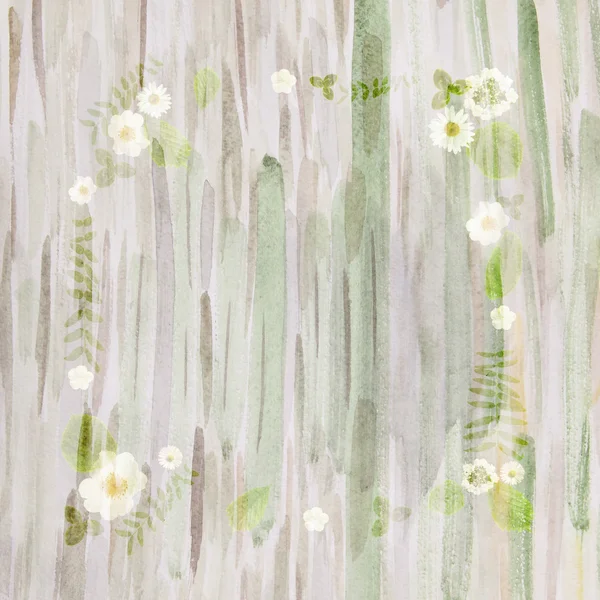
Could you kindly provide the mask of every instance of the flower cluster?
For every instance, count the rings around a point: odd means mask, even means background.
[[[523,467],[519,462],[515,461],[508,462],[503,465],[500,471],[500,478],[496,472],[496,468],[484,459],[477,459],[472,463],[463,464],[463,475],[462,486],[469,492],[475,495],[478,495],[489,492],[499,480],[508,485],[513,486],[518,484],[524,479],[525,471]]]
[[[473,122],[469,118],[469,113],[474,117],[482,121],[486,121],[504,114],[516,101],[518,96],[512,86],[512,79],[505,76],[496,68],[489,69],[485,67],[480,74],[471,76],[453,83],[451,77],[444,71],[438,69],[434,74],[434,83],[439,90],[434,98],[433,108],[444,108],[444,112],[438,115],[429,125],[431,132],[430,136],[434,145],[456,154],[464,148],[469,146],[475,137]],[[451,106],[447,106],[453,96],[463,97],[463,106],[458,110]]]

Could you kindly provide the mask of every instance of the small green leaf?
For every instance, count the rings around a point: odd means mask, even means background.
[[[82,329],[78,329],[68,334],[64,337],[64,341],[65,343],[69,343],[77,340],[81,338],[82,336]]]
[[[439,512],[447,516],[454,514],[464,507],[464,495],[461,486],[455,482],[447,479],[444,483],[433,488],[429,495],[429,509],[433,511]]]
[[[191,476],[193,477],[197,477],[199,476],[199,472],[198,472],[194,470],[191,471]]]
[[[452,82],[452,78],[447,72],[442,69],[436,69],[433,75],[433,79],[434,85],[445,93],[448,87]]]
[[[531,502],[520,492],[513,487],[501,482],[495,484],[493,490],[488,493],[489,504],[493,519],[501,529],[508,531],[531,531],[531,527],[533,522],[534,511]]]
[[[159,139],[153,139],[152,146],[152,158],[158,166],[172,166],[181,167],[186,165],[192,150],[190,143],[177,129],[164,121],[160,121],[160,128]]]
[[[152,531],[156,531],[156,529],[154,525],[153,521],[151,517],[148,517],[147,522],[148,526]]]
[[[64,325],[67,329],[73,325],[82,319],[83,315],[83,309],[80,309],[77,311],[72,315],[68,318]]]
[[[504,423],[520,426],[525,426],[527,425],[527,421],[521,419],[517,419],[512,417],[504,416],[506,415],[501,415],[499,420]]]
[[[495,380],[490,378],[486,379],[482,378],[474,378],[473,381],[482,385],[493,386],[497,385]]]
[[[98,128],[96,127],[93,128],[91,135],[91,141],[92,145],[95,145],[97,141]]]
[[[99,350],[104,351],[104,348],[100,342],[94,338],[92,334],[88,330],[84,330],[84,334],[86,339],[90,344],[94,346]]]
[[[164,513],[162,509],[158,508],[156,510],[156,515],[163,523],[165,520]]]
[[[520,383],[520,380],[507,374],[503,373],[498,373],[498,378],[504,381],[507,381],[513,383]]]
[[[474,453],[475,452],[483,452],[496,446],[496,444],[492,442],[485,442],[485,443],[478,445],[480,446],[470,448],[463,450],[466,452]]]
[[[71,546],[77,545],[79,543],[84,539],[87,529],[86,524],[82,522],[83,523],[78,523],[71,526],[65,531],[64,537],[66,545]]]
[[[83,354],[84,350],[82,347],[77,347],[63,359],[66,361],[73,361],[80,357]]]
[[[476,427],[487,425],[497,420],[495,416],[487,416],[475,420],[466,424],[464,428],[470,429]]]
[[[121,85],[124,91],[129,89],[129,84],[126,78],[125,77],[121,77],[120,82],[121,80]]]
[[[270,487],[261,487],[252,489],[240,496],[228,506],[226,510],[232,529],[237,530],[253,530],[261,521],[267,506],[269,497]]]
[[[80,299],[84,297],[84,293],[82,290],[78,289],[73,289],[75,290],[67,290],[67,293],[76,299]]]
[[[134,537],[132,536],[130,536],[128,541],[127,548],[127,554],[130,555],[131,555],[133,551]]]
[[[115,180],[115,170],[108,168],[102,168],[96,175],[96,185],[99,187],[107,187],[113,184]]]
[[[72,271],[68,274],[78,283],[83,283],[84,279],[84,276],[80,273],[76,271]]]
[[[137,536],[138,542],[140,546],[143,546],[144,538],[143,533],[143,529],[141,526],[137,531]]]
[[[103,318],[99,314],[95,313],[89,309],[84,309],[84,315],[87,320],[91,322],[102,322]]]
[[[87,530],[90,535],[95,536],[99,535],[103,532],[103,528],[100,522],[96,520],[89,520]]]
[[[84,126],[93,127],[95,126],[95,122],[92,120],[86,120],[80,119],[80,121]]]
[[[106,150],[102,149],[96,149],[95,154],[96,159],[99,164],[103,166],[106,166],[114,161],[112,159],[112,154]]]
[[[474,394],[483,396],[488,397],[495,397],[496,392],[492,389],[482,388],[469,388],[470,392]]]
[[[87,112],[91,115],[97,117],[101,117],[102,115],[103,114],[99,111],[95,109],[88,109]]]
[[[112,91],[113,95],[118,99],[119,99],[123,96],[122,95],[118,88],[114,87],[113,86]]]
[[[409,518],[412,514],[412,510],[408,507],[400,506],[402,507],[396,507],[392,512],[392,520],[396,522],[401,522]]]
[[[163,63],[156,59],[156,58],[149,56],[150,60],[154,65],[159,66],[163,66]]]
[[[526,407],[520,402],[511,398],[507,398],[505,403],[498,404],[500,409],[505,410],[509,410],[519,412],[526,412]],[[505,395],[499,393],[497,396],[500,397]]]
[[[482,408],[487,409],[496,407],[496,405],[494,402],[476,401],[469,401],[468,404],[476,408]]]
[[[83,249],[83,254],[92,262],[97,262],[97,260],[96,258],[91,251],[87,249]]]
[[[135,175],[135,170],[132,166],[125,162],[120,163],[116,164],[115,169],[116,174],[118,177],[127,178],[131,177]]]
[[[81,514],[75,507],[66,505],[64,511],[65,520],[71,524],[82,523],[83,521]]]
[[[103,108],[116,109],[118,110],[116,106],[113,104],[108,102],[98,101],[99,102],[95,102],[95,105]]]
[[[84,348],[84,352],[87,360],[90,365],[92,365],[94,361],[91,352],[86,348]]]
[[[389,501],[386,497],[376,496],[373,502],[373,510],[376,515],[380,517],[387,517],[389,510]]]
[[[478,366],[474,367],[474,369],[475,373],[489,377],[494,377],[496,376],[496,372],[490,369],[484,365],[480,366]]]
[[[215,98],[221,86],[220,80],[217,74],[210,68],[206,68],[197,72],[194,81],[194,89],[197,102],[201,110],[204,110]]]
[[[339,77],[335,74],[327,74],[323,80],[323,87],[331,87],[337,82],[338,78]]]
[[[120,536],[123,537],[130,537],[131,533],[127,530],[117,529],[115,529],[115,533]]]
[[[141,526],[141,523],[138,522],[130,519],[123,519],[123,523],[128,526],[133,528],[137,528]]]
[[[312,76],[309,80],[311,85],[314,87],[319,88],[323,88],[323,79],[319,78],[321,77]]]
[[[520,398],[520,395],[511,388],[508,386],[500,382],[497,382],[497,387],[503,391],[507,394],[515,398]]]
[[[323,96],[328,100],[333,100],[334,96],[334,93],[332,89],[327,87],[324,87],[322,91]]]
[[[92,217],[88,215],[88,217],[82,220],[73,220],[74,224],[78,227],[85,227],[91,225],[92,221]]]
[[[487,437],[489,434],[487,430],[482,430],[484,431],[471,432],[473,433],[466,434],[462,437],[466,440],[478,439]]]
[[[380,537],[386,534],[389,528],[388,524],[383,522],[381,519],[377,519],[373,524],[372,529],[372,535],[375,537]]]
[[[148,513],[139,511],[134,513],[134,516],[137,518],[145,519],[149,517]]]

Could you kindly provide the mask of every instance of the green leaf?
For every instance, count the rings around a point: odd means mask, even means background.
[[[158,498],[164,501],[165,497],[165,495],[162,489],[161,488],[157,488],[157,494]]]
[[[525,446],[529,445],[529,441],[524,437],[519,435],[515,435],[502,431],[498,431],[499,434],[502,438],[515,443],[520,446]]]
[[[452,94],[459,95],[463,95],[468,87],[466,80],[462,79],[455,81],[447,87]]]
[[[92,120],[86,120],[80,119],[80,121],[84,126],[93,127],[95,126],[95,122]]]
[[[526,412],[526,407],[520,402],[511,398],[507,398],[505,402],[499,404],[499,408],[503,410],[509,410],[519,412]],[[499,398],[501,394],[498,394]]]
[[[83,311],[84,310],[80,309],[77,311],[72,315],[67,320],[64,325],[66,328],[70,327],[76,323],[82,318],[83,314]]]
[[[98,128],[96,127],[94,127],[91,134],[91,141],[92,145],[95,145],[97,141]]]
[[[470,429],[476,427],[487,425],[497,420],[495,416],[487,416],[475,420],[466,424],[464,428]]]
[[[100,535],[103,531],[103,527],[99,521],[95,520],[89,520],[87,530],[90,535],[95,536]]]
[[[121,85],[124,91],[129,89],[129,84],[126,78],[125,77],[121,77],[120,82],[121,80]]]
[[[191,476],[193,477],[197,477],[199,476],[199,472],[198,472],[194,470],[191,471]]]
[[[515,391],[507,385],[500,382],[497,382],[497,387],[503,391],[507,394],[515,398],[520,398],[520,395]]]
[[[507,374],[503,373],[498,373],[498,378],[504,381],[507,381],[513,383],[520,383],[520,380]]]
[[[474,378],[473,381],[482,385],[492,386],[496,386],[496,382],[494,379],[488,378]]]
[[[433,79],[434,85],[445,93],[448,87],[452,82],[452,78],[447,72],[442,69],[436,69],[433,75]]]
[[[408,507],[400,506],[402,507],[396,507],[392,512],[392,520],[396,522],[401,522],[409,518],[412,514],[412,510]]]
[[[128,526],[133,528],[137,528],[141,526],[141,523],[138,522],[130,519],[123,519],[123,523]]]
[[[96,159],[99,164],[103,166],[106,166],[114,161],[112,159],[112,154],[106,150],[102,149],[96,149],[95,154]]]
[[[148,513],[144,512],[135,512],[134,515],[137,518],[145,519],[149,517]]]
[[[206,68],[197,72],[194,81],[194,88],[196,99],[200,109],[204,110],[216,96],[220,88],[221,84],[219,77],[211,68]]]
[[[115,528],[115,533],[120,536],[123,537],[130,537],[131,535],[131,534],[128,530],[116,529]]]
[[[84,276],[80,273],[76,271],[72,271],[68,274],[78,283],[82,283],[84,280]]]
[[[67,293],[76,299],[80,299],[84,297],[84,293],[82,290],[78,289],[73,289],[75,290],[67,290]]]
[[[522,161],[522,142],[517,132],[506,123],[498,122],[476,129],[474,138],[467,150],[468,155],[486,177],[493,179],[503,179],[516,177]]]
[[[84,348],[84,352],[87,360],[90,365],[92,365],[94,361],[93,362],[93,357],[90,351],[86,348]]]
[[[462,437],[466,440],[478,439],[487,437],[489,434],[487,430],[482,430],[484,431],[471,432],[473,433],[466,434]]]
[[[140,546],[143,546],[144,538],[143,533],[143,529],[141,526],[137,531],[137,539]]]
[[[71,526],[65,531],[64,537],[66,545],[71,546],[77,545],[79,543],[84,539],[87,530],[86,523],[78,523]]]
[[[77,265],[83,267],[86,272],[91,279],[96,283],[99,283],[97,278],[94,275],[92,268],[79,259],[81,263],[81,265]]]
[[[163,523],[165,520],[164,513],[162,509],[158,508],[156,510],[156,515]]]
[[[131,177],[135,175],[135,170],[132,166],[125,162],[122,162],[115,165],[115,172],[118,177],[127,178]]]
[[[102,322],[103,318],[99,315],[88,309],[84,309],[84,315],[87,320],[91,322]]]
[[[97,464],[101,450],[116,452],[117,447],[116,442],[103,423],[97,418],[87,414],[71,416],[63,433],[61,444],[61,449],[63,456],[67,462],[75,471],[85,473],[94,469]]]
[[[474,369],[475,373],[482,375],[484,375],[490,377],[494,377],[496,376],[496,372],[483,365],[479,366],[475,366]]]
[[[107,187],[113,184],[115,180],[115,172],[114,168],[109,168],[107,167],[100,170],[96,175],[96,185],[99,187]]]
[[[504,423],[520,426],[525,426],[527,425],[527,421],[521,419],[517,419],[512,417],[504,416],[506,415],[501,415],[499,420]]]
[[[492,300],[502,298],[512,290],[517,284],[522,272],[522,244],[519,237],[515,234],[507,231],[502,238],[492,253],[486,267],[486,274],[485,287],[487,296]]]
[[[517,460],[522,460],[524,456],[520,454],[513,450],[509,450],[503,445],[499,443],[497,445],[498,449],[504,453],[506,455]]]
[[[327,74],[323,80],[323,87],[327,87],[327,88],[332,86],[337,82],[338,78],[339,77],[335,74]]]
[[[99,102],[95,102],[95,105],[103,108],[107,108],[114,109],[118,110],[116,106],[113,104],[109,102],[97,101]]]
[[[320,77],[312,76],[309,80],[312,86],[318,88],[322,88],[324,83],[322,79]]]
[[[478,452],[482,452],[492,448],[496,446],[496,444],[492,442],[485,442],[476,447],[469,448],[464,450],[466,452],[471,452],[469,453]]]
[[[516,365],[519,361],[515,359],[516,360],[504,361],[500,361],[490,366],[493,368],[505,368]]]
[[[156,529],[154,525],[153,521],[151,517],[148,517],[147,522],[148,526],[152,531],[156,531]]]
[[[373,510],[376,515],[380,517],[387,517],[389,510],[389,501],[386,497],[376,496],[373,502]]]
[[[84,334],[86,339],[90,344],[94,346],[99,350],[104,351],[104,348],[100,342],[94,338],[90,331],[86,330],[84,330]]]
[[[492,389],[482,388],[469,388],[470,392],[474,394],[483,396],[488,397],[495,397],[496,392]]]
[[[373,524],[372,529],[372,535],[375,537],[380,537],[386,534],[389,528],[389,526],[387,522],[384,523],[381,519],[377,519]]]
[[[88,109],[87,112],[91,115],[97,117],[103,116],[101,115],[103,114],[99,111],[95,109]]]
[[[468,404],[476,408],[487,408],[487,409],[496,407],[496,405],[494,402],[476,401],[469,401]]]
[[[447,516],[454,514],[464,507],[464,495],[461,486],[455,482],[450,480],[446,480],[443,485],[439,485],[432,489],[429,495],[429,509],[433,511],[439,512]]]
[[[97,262],[97,260],[96,258],[91,251],[87,249],[83,249],[83,254],[92,262]]]
[[[159,66],[163,66],[163,63],[156,59],[150,56],[150,60],[154,65]]]
[[[433,97],[431,105],[433,109],[438,110],[443,109],[449,103],[450,99],[450,94],[447,92],[443,92],[441,91],[436,93]]]
[[[77,340],[81,338],[83,333],[82,329],[78,329],[68,334],[64,337],[64,342],[68,343]]]
[[[130,555],[131,555],[133,551],[134,538],[135,537],[131,536],[128,541],[127,548],[127,554]]]
[[[115,87],[113,87],[112,90],[113,95],[118,99],[119,99],[123,96],[122,95],[119,89]]]
[[[82,523],[83,521],[81,514],[75,507],[66,505],[64,511],[65,520],[71,524]]]
[[[270,487],[261,487],[252,489],[240,496],[227,507],[226,512],[228,516],[230,524],[233,530],[250,530],[255,528],[261,521],[267,506],[269,497]]]
[[[333,100],[334,96],[334,93],[332,89],[327,87],[324,87],[322,91],[323,96],[328,100]]]
[[[69,354],[63,359],[66,361],[71,361],[75,360],[80,357],[83,353],[84,349],[81,347],[77,347]]]
[[[73,220],[74,224],[78,227],[82,227],[91,225],[92,221],[92,217],[88,215],[88,217],[82,220]]]
[[[152,146],[152,158],[158,166],[173,166],[180,167],[186,165],[192,150],[191,146],[187,139],[174,127],[164,121],[160,121],[160,131],[158,139],[153,139]]]
[[[483,352],[478,352],[476,353],[477,355],[482,357],[489,358],[502,357],[512,352],[512,351],[508,350],[510,351],[501,351],[493,353]]]
[[[531,531],[534,513],[533,507],[530,501],[520,492],[513,487],[499,481],[488,494],[488,499],[491,512],[493,519],[501,529],[508,531]]]

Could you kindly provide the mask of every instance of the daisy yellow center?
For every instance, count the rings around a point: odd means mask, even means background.
[[[517,474],[516,470],[511,470],[509,471],[508,472],[508,477],[511,478],[516,478]]]
[[[167,462],[173,462],[175,459],[174,455],[172,454],[168,454],[166,458]]]
[[[135,130],[132,128],[128,126],[124,126],[119,132],[119,137],[122,141],[129,142],[134,141],[136,137]]]
[[[112,499],[115,499],[123,497],[127,491],[128,487],[128,483],[126,479],[118,477],[115,473],[110,473],[104,481],[103,487],[106,495]]]
[[[160,99],[159,95],[155,94],[151,94],[148,99],[148,102],[151,104],[155,105],[159,104],[160,100]]]
[[[449,122],[446,124],[445,131],[447,136],[450,137],[456,137],[460,132],[460,127],[457,123],[453,122]]]
[[[490,216],[486,216],[482,219],[481,224],[481,226],[484,231],[489,231],[493,230],[497,228],[497,220]]]
[[[80,195],[85,196],[83,195],[88,195],[89,191],[89,190],[85,185],[81,185],[79,188],[79,191]]]
[[[471,473],[467,476],[469,483],[475,486],[479,486],[488,483],[490,480],[489,474],[485,468],[481,466],[476,466]]]

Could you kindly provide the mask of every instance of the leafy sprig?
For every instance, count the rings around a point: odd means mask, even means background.
[[[65,520],[71,524],[64,532],[64,540],[66,545],[73,546],[78,544],[84,539],[86,535],[96,536],[100,534],[104,531],[103,527],[100,522],[89,518],[89,514],[84,517],[80,511],[73,506],[67,505],[64,510]]]
[[[309,80],[312,86],[317,88],[322,89],[323,98],[324,97],[328,100],[333,100],[334,96],[333,87],[337,81],[338,77],[336,74],[330,74],[322,78],[316,76],[312,76]]]
[[[519,379],[505,372],[506,369],[517,364],[516,358],[511,360],[507,357],[512,351],[505,350],[494,353],[479,352],[478,355],[487,359],[493,359],[493,362],[475,366],[474,370],[476,375],[473,379],[474,387],[470,387],[470,393],[479,398],[468,401],[469,405],[478,410],[484,415],[466,424],[464,439],[475,445],[466,449],[465,452],[482,452],[491,448],[496,447],[505,454],[518,460],[524,457],[516,450],[528,445],[527,439],[523,436],[514,434],[500,426],[524,426],[528,424],[526,420],[513,416],[514,412],[521,414],[526,412],[526,408],[520,400],[520,394],[510,385],[520,383]]]
[[[343,95],[338,102],[338,104],[344,101],[348,96],[350,92],[352,103],[359,98],[366,102],[369,98],[375,99],[390,92],[391,88],[389,84],[388,76],[384,76],[381,80],[378,77],[373,79],[371,85],[361,81],[351,82],[351,92],[347,89],[341,85],[339,87]],[[332,88],[338,80],[337,74],[330,74],[322,78],[313,75],[309,80],[312,86],[321,89],[325,99],[330,100],[334,100],[334,92]]]
[[[95,153],[96,161],[103,167],[96,175],[96,185],[99,187],[107,187],[113,184],[116,177],[128,178],[135,175],[135,169],[128,162],[114,162],[112,153],[103,149],[96,149]]]
[[[452,94],[458,95],[462,95],[468,90],[468,83],[463,79],[453,81],[451,76],[448,73],[441,69],[437,69],[433,75],[433,80],[434,84],[439,91],[434,95],[432,102],[432,108],[436,109],[441,109],[448,105]]]
[[[65,357],[65,361],[74,361],[84,356],[89,364],[99,373],[100,366],[94,357],[92,350],[104,351],[102,344],[96,339],[88,328],[90,323],[98,323],[103,321],[102,316],[92,309],[101,302],[97,288],[99,281],[95,275],[92,264],[99,262],[90,249],[90,243],[95,236],[95,232],[87,229],[92,226],[92,217],[88,216],[84,219],[74,221],[76,227],[82,230],[69,244],[74,254],[69,258],[74,264],[74,270],[68,272],[74,281],[74,287],[67,292],[78,301],[78,309],[65,321],[65,328],[77,327],[65,335],[64,342],[69,343],[77,342],[79,344]]]
[[[401,506],[397,507],[390,511],[390,503],[388,498],[380,496],[376,496],[373,502],[373,511],[378,518],[374,522],[371,529],[373,537],[380,537],[388,533],[390,520],[397,522],[403,521],[409,518],[412,512],[409,507]]]
[[[520,206],[524,203],[524,198],[523,193],[518,195],[514,195],[512,198],[504,197],[498,197],[497,200],[501,205],[504,208],[508,210],[511,217],[517,220],[521,218]]]

